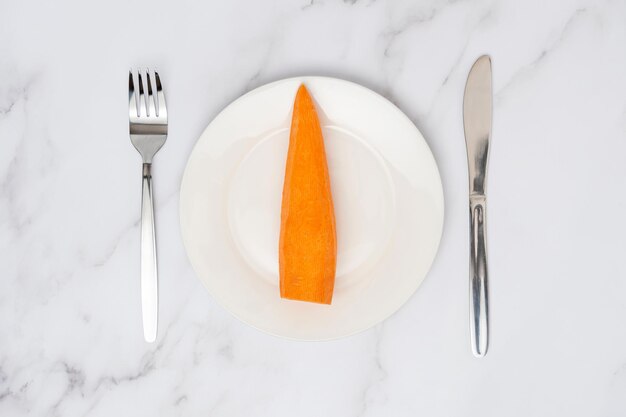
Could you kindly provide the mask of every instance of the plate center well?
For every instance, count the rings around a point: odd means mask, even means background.
[[[336,288],[342,288],[352,285],[380,258],[390,240],[394,223],[394,189],[386,164],[382,157],[363,140],[344,129],[333,126],[323,127],[336,220],[338,252],[337,261]],[[244,157],[233,175],[229,189],[227,212],[230,230],[237,247],[244,260],[261,277],[278,287],[278,246],[282,192],[289,135],[288,128],[273,132],[258,142]]]

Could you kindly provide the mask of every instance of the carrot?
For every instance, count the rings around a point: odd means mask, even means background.
[[[301,85],[298,90],[294,104],[281,207],[281,224],[279,246],[280,291],[282,298],[326,304],[331,304],[335,278],[337,249],[334,211],[328,170],[323,138],[315,106],[305,86]]]

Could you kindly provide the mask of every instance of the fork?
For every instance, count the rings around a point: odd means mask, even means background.
[[[154,93],[150,69],[146,69],[145,73],[146,81],[145,89],[141,70],[137,70],[138,90],[140,94],[136,95],[133,71],[129,71],[129,130],[131,142],[140,154],[143,162],[142,177],[141,236],[141,289],[143,328],[145,340],[150,343],[156,341],[158,317],[158,292],[156,246],[153,201],[151,168],[153,159],[158,150],[163,146],[167,137],[168,127],[167,113],[165,99],[160,79],[158,72],[154,71],[153,76],[155,84],[156,97]],[[143,92],[147,89],[147,95]]]

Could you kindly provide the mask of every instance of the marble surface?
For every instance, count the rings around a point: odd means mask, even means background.
[[[171,1],[23,1],[0,2],[0,416],[447,416],[626,416],[626,48],[626,3],[622,1],[390,1],[380,0]],[[374,329],[334,342],[304,343],[278,339],[243,325],[215,303],[193,274],[180,240],[177,196],[183,169],[195,140],[218,111],[245,91],[273,80],[301,74],[329,75],[354,80],[386,96],[403,109],[423,132],[439,163],[446,197],[446,218],[440,251],[425,283],[401,311]],[[489,184],[492,335],[490,353],[482,361],[471,357],[467,321],[468,229],[466,159],[461,118],[462,91],[471,62],[482,53],[490,53],[494,61],[494,123]],[[161,300],[159,338],[153,346],[142,339],[138,273],[140,161],[128,139],[126,71],[137,65],[159,67],[166,86],[170,116],[170,137],[155,162]]]

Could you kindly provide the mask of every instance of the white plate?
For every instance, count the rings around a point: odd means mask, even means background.
[[[219,303],[241,320],[261,330],[284,337],[307,340],[333,339],[367,329],[388,317],[403,305],[422,282],[435,256],[441,236],[444,210],[442,186],[436,163],[420,132],[400,110],[380,95],[351,82],[323,77],[303,77],[283,80],[255,89],[233,102],[214,119],[199,139],[191,155],[182,181],[180,211],[183,240],[194,270],[208,290]],[[332,305],[320,305],[281,299],[279,294],[278,249],[281,198],[292,106],[297,88],[304,81],[317,105],[325,139],[336,219],[338,247],[336,283]]]

